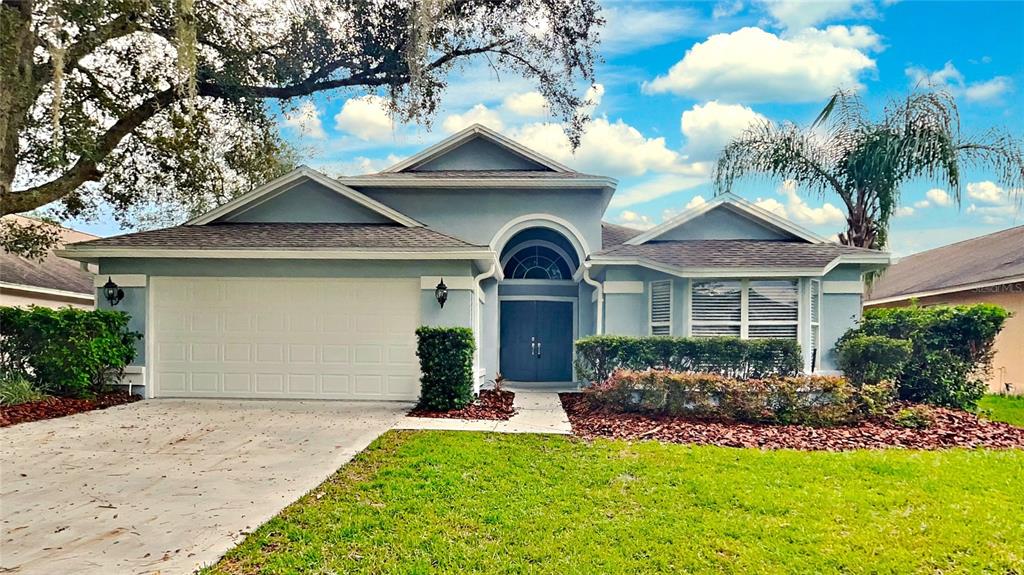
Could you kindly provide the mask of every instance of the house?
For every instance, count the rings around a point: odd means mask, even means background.
[[[893,265],[872,285],[865,303],[865,308],[921,305],[990,303],[999,305],[1013,313],[996,339],[992,373],[989,379],[989,390],[995,393],[1024,394],[1024,225],[915,254],[901,259]]]
[[[147,396],[414,399],[419,395],[414,330],[419,325],[472,327],[477,338],[477,386],[501,373],[510,381],[573,381],[573,340],[594,334],[786,337],[800,340],[807,370],[833,370],[832,345],[861,313],[862,273],[887,265],[888,254],[836,245],[739,198],[725,195],[646,232],[601,222],[616,187],[615,179],[575,171],[477,124],[381,172],[335,180],[305,166],[180,226],[69,245],[62,256],[99,264],[101,278],[110,278],[126,292],[118,307],[133,314],[133,327],[146,335],[138,356]],[[442,307],[437,296],[443,289],[448,296]]]
[[[95,292],[93,275],[78,263],[57,257],[51,251],[41,261],[27,258],[0,250],[0,306],[35,306],[56,308],[69,306],[91,310],[94,306]],[[96,239],[97,236],[66,228],[59,228],[60,244]],[[31,218],[15,215],[7,215],[3,219],[23,225],[37,222]]]

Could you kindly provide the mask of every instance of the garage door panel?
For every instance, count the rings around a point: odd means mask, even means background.
[[[419,323],[419,284],[415,279],[268,279],[239,278],[152,278],[154,356],[154,382],[158,396],[412,399],[418,396],[418,364],[415,354],[415,330]]]

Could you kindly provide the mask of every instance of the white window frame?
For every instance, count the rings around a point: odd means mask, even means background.
[[[821,319],[823,294],[822,289],[823,285],[820,279],[811,279],[808,286],[808,317],[811,360],[812,364],[810,367],[811,371],[817,370],[820,364],[821,346]],[[817,305],[815,310],[815,285],[817,288]]]
[[[689,284],[688,297],[690,308],[688,312],[688,333],[695,337],[714,337],[712,336],[699,335],[694,332],[694,326],[734,326],[739,325],[740,339],[749,339],[750,326],[768,326],[779,325],[792,326],[796,328],[793,339],[799,342],[803,310],[800,301],[800,282],[798,278],[745,278],[738,280],[740,285],[740,320],[720,321],[694,320],[693,293],[696,284],[707,282],[736,282],[736,278],[702,278],[698,280],[691,280]],[[751,281],[777,281],[784,280],[794,282],[797,290],[797,316],[796,320],[751,321],[749,315],[749,293]]]
[[[668,327],[668,334],[660,334],[663,335],[673,335],[674,301],[674,287],[673,280],[653,280],[648,282],[648,331],[650,335],[655,335],[654,332],[655,327]],[[667,282],[669,291],[669,311],[667,321],[655,322],[653,319],[653,298],[654,284],[661,284]]]

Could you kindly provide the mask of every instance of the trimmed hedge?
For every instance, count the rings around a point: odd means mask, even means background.
[[[0,307],[0,367],[5,373],[22,375],[41,391],[55,395],[81,398],[94,396],[104,390],[107,385],[120,380],[124,369],[135,357],[135,343],[142,335],[128,330],[129,316],[123,312],[106,310],[86,310],[70,308],[52,309],[32,306],[27,308]]]
[[[595,404],[614,411],[636,411],[660,415],[689,416],[709,420],[738,422],[827,426],[853,423],[878,412],[886,405],[891,386],[853,386],[845,378],[832,376],[799,376],[742,380],[709,373],[683,373],[660,370],[635,371],[618,369],[605,381],[584,390],[584,394]]]
[[[418,343],[417,348],[421,372],[421,385],[419,406],[428,410],[443,411],[463,408],[473,400],[473,357],[475,349],[475,343],[472,330],[468,328],[454,327],[436,327],[422,326],[416,330]]]
[[[618,369],[638,370],[663,369],[679,372],[692,372],[711,373],[743,379],[795,375],[801,371],[802,363],[800,348],[795,340],[777,339],[743,339],[732,337],[717,337],[695,338],[659,336],[639,337],[602,335],[583,338],[576,342],[576,369],[578,377],[589,382],[602,382]]]
[[[972,409],[987,390],[986,380],[991,372],[994,340],[1011,314],[1001,307],[990,304],[973,305],[889,308],[866,309],[860,326],[847,332],[840,340],[839,347],[860,336],[884,336],[889,338],[907,340],[912,344],[910,356],[897,381],[897,393],[901,399],[963,409]]]
[[[910,341],[902,339],[893,339],[885,336],[855,335],[844,340],[837,346],[836,351],[839,367],[847,378],[857,384],[877,384],[883,382],[894,383],[898,381],[912,353],[912,345]]]

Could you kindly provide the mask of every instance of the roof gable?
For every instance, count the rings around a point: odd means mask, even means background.
[[[186,223],[188,225],[202,225],[218,222],[297,222],[373,223],[392,222],[408,227],[420,227],[421,223],[307,166],[302,166],[292,171]],[[299,196],[295,198],[287,197],[292,194]]]
[[[813,243],[826,243],[825,239],[787,220],[731,194],[724,194],[709,202],[691,209],[653,228],[626,241],[627,245],[640,245],[650,241],[683,240],[795,240]]]
[[[475,124],[382,171],[382,173],[451,170],[505,170],[567,172],[573,171],[565,166],[530,149],[480,124]]]

